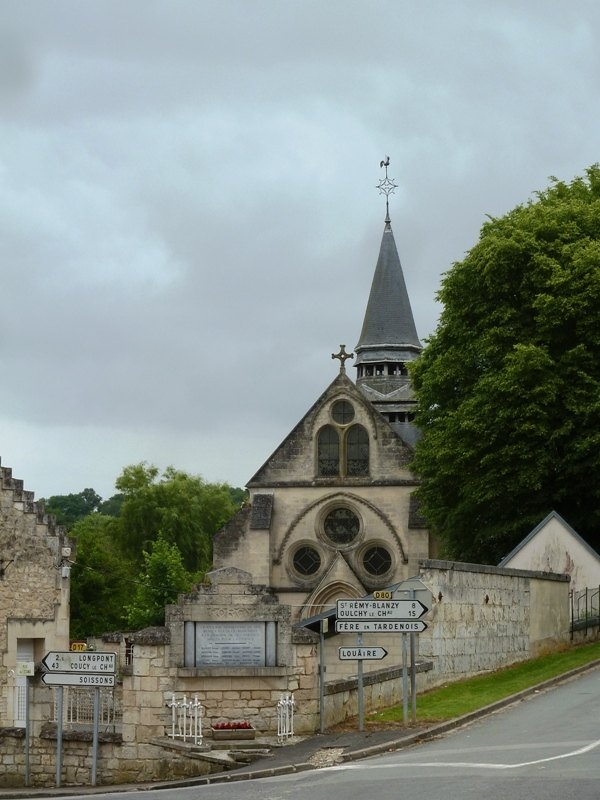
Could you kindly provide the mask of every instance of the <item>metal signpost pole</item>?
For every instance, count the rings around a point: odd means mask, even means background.
[[[359,732],[364,731],[364,698],[363,675],[363,659],[358,659],[358,705],[359,727]],[[359,648],[363,643],[363,637],[360,632],[357,636],[357,644]]]
[[[320,628],[320,635],[319,654],[320,658],[319,669],[319,705],[320,727],[320,733],[323,734],[325,729],[324,710],[324,685],[325,675],[324,652],[324,635],[328,624],[328,620],[322,618]]]
[[[410,635],[411,683],[411,718],[413,723],[416,722],[416,703],[417,699],[416,684],[416,635],[412,632]]]
[[[408,721],[408,687],[407,664],[407,634],[403,632],[402,637],[402,680],[403,692],[402,690],[403,698],[403,717],[404,725],[407,725]]]
[[[55,784],[57,788],[61,786],[62,760],[62,746],[63,724],[63,710],[64,688],[61,684],[58,688],[57,729],[56,774]]]
[[[92,767],[91,770],[91,785],[96,786],[98,752],[99,725],[100,687],[95,687],[94,694],[93,727]]]
[[[416,635],[412,631],[410,634],[410,657],[411,679],[411,719],[414,725],[416,721],[416,642]],[[411,599],[415,600],[416,593],[413,588],[411,591]]]
[[[26,676],[25,695],[25,785],[27,788],[30,784],[30,678]]]

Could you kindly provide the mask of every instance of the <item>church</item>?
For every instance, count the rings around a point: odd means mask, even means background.
[[[408,372],[408,364],[419,357],[422,347],[418,337],[389,214],[389,196],[396,186],[387,174],[388,159],[379,189],[386,197],[386,213],[382,238],[360,336],[352,355],[343,344],[331,358],[339,360],[339,373],[285,439],[247,483],[249,501],[214,538],[213,570],[232,567],[250,572],[254,584],[266,586],[284,603],[293,607],[295,621],[312,617],[331,607],[337,599],[361,597],[417,574],[419,560],[431,557],[429,532],[419,513],[414,493],[420,483],[410,469],[412,450],[419,433],[414,424],[415,401]],[[354,357],[355,382],[348,376],[346,362]]]

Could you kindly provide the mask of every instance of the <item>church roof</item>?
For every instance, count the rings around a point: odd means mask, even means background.
[[[360,405],[368,413],[379,445],[389,452],[394,452],[394,462],[398,470],[397,474],[391,475],[387,473],[376,479],[373,475],[369,480],[370,484],[397,482],[413,482],[414,478],[408,467],[412,457],[412,448],[395,430],[356,386],[345,373],[340,372],[308,411],[250,480],[245,484],[249,488],[269,487],[287,485],[299,485],[315,486],[311,468],[307,474],[307,463],[313,464],[315,420],[321,409],[334,398],[344,397]],[[323,479],[323,485],[339,483],[336,478]],[[352,480],[346,477],[344,484],[351,484]],[[356,478],[360,483],[364,478]]]
[[[381,245],[359,341],[355,349],[357,355],[355,366],[366,361],[388,360],[393,350],[397,359],[403,350],[413,355],[407,355],[407,361],[422,349],[417,333],[400,261],[390,222],[386,219]]]

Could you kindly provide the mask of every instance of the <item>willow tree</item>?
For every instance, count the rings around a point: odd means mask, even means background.
[[[463,560],[496,563],[551,510],[558,511],[596,550],[600,544],[600,482],[596,479],[600,465],[600,168],[596,165],[568,184],[552,178],[551,186],[500,218],[486,220],[475,246],[445,274],[438,296],[443,308],[437,328],[412,372],[418,403],[418,422],[423,434],[416,448],[414,467],[424,482],[419,495],[432,532],[439,537],[446,555]]]
[[[141,561],[143,551],[150,551],[150,546],[161,534],[165,541],[178,547],[186,569],[191,572],[203,572],[210,568],[212,556],[212,536],[235,514],[236,508],[231,498],[230,487],[226,484],[207,483],[201,477],[168,467],[161,476],[155,466],[142,463],[125,467],[116,482],[116,487],[123,497],[119,522],[120,545],[125,554]]]

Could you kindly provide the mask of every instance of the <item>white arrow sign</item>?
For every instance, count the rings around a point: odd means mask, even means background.
[[[429,610],[420,600],[387,600],[361,599],[349,600],[337,600],[337,619],[380,619],[403,620],[417,620]]]
[[[116,670],[116,654],[107,652],[95,652],[51,651],[46,654],[42,660],[44,667],[51,672],[78,672],[101,673],[114,673]]]
[[[115,684],[115,675],[108,673],[104,674],[98,673],[68,673],[48,672],[41,675],[42,681],[45,685],[51,685],[55,686],[60,685],[98,687],[113,687]]]
[[[426,623],[420,620],[411,621],[393,620],[373,620],[348,619],[346,620],[336,620],[336,633],[355,633],[372,632],[383,633],[387,632],[404,633],[419,633],[424,631],[427,627]]]
[[[340,660],[382,660],[389,652],[382,647],[374,647],[359,646],[355,647],[339,647],[339,656]]]

